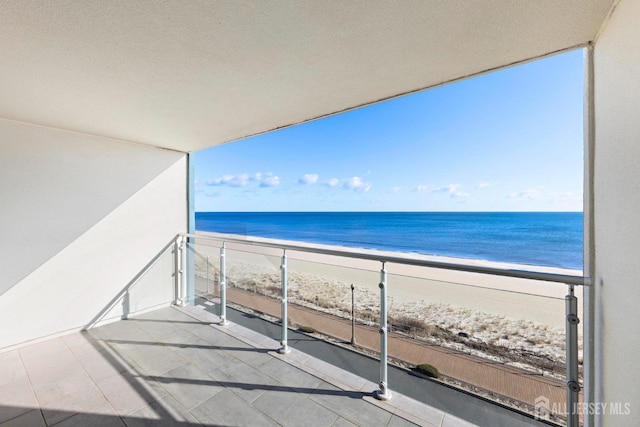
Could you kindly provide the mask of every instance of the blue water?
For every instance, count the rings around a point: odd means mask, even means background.
[[[281,213],[263,212],[220,213],[216,212],[196,212],[196,226],[197,230],[353,247],[403,252],[409,252],[502,262],[576,269],[582,269],[583,245],[583,213],[518,213],[406,212],[286,212]]]

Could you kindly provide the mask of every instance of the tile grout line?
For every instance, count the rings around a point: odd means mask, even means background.
[[[66,342],[63,339],[62,341],[65,346],[70,352],[74,358],[78,363],[85,374],[103,397],[113,412],[126,427],[126,423],[122,419],[118,411],[116,411],[111,402],[104,393],[103,391],[95,381],[89,374],[85,368],[84,364],[80,361],[76,355]],[[93,347],[95,348],[92,343],[88,343]],[[109,351],[109,349],[105,349],[104,351]],[[78,414],[76,413],[74,416]]]
[[[21,349],[17,349],[18,354],[20,358],[21,363],[26,374],[29,384],[30,389],[36,401],[38,406],[38,410],[43,421],[46,426],[50,426],[44,416],[43,410],[39,399],[32,382],[30,373],[24,361]],[[26,348],[28,347],[23,347]]]

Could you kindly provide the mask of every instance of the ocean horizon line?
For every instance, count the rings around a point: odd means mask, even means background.
[[[265,210],[239,211],[235,210],[231,211],[215,210],[217,211],[194,211],[197,213],[222,213],[226,214],[237,213],[470,213],[541,213],[551,214],[556,213],[579,213],[583,215],[584,211],[487,211],[448,211],[450,210],[442,211],[398,211],[394,210],[378,211],[339,211],[341,210],[329,211],[301,210],[292,211],[286,210]]]

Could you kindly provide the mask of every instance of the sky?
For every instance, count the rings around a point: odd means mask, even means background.
[[[196,211],[226,212],[293,211],[582,211],[583,155],[583,50],[575,50],[321,119],[217,146],[194,153]]]

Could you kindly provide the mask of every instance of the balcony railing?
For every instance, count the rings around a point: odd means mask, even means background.
[[[215,307],[224,325],[228,305],[260,313],[280,323],[280,354],[289,351],[288,330],[294,326],[380,359],[378,399],[392,399],[393,384],[388,383],[388,363],[401,366],[417,375],[437,376],[440,381],[531,414],[537,418],[576,427],[580,424],[581,375],[580,366],[581,332],[578,327],[580,314],[578,302],[583,287],[590,284],[588,278],[569,272],[503,268],[475,263],[459,263],[361,250],[354,250],[210,234],[184,235],[176,240],[176,276],[177,302],[186,304],[199,297]]]

